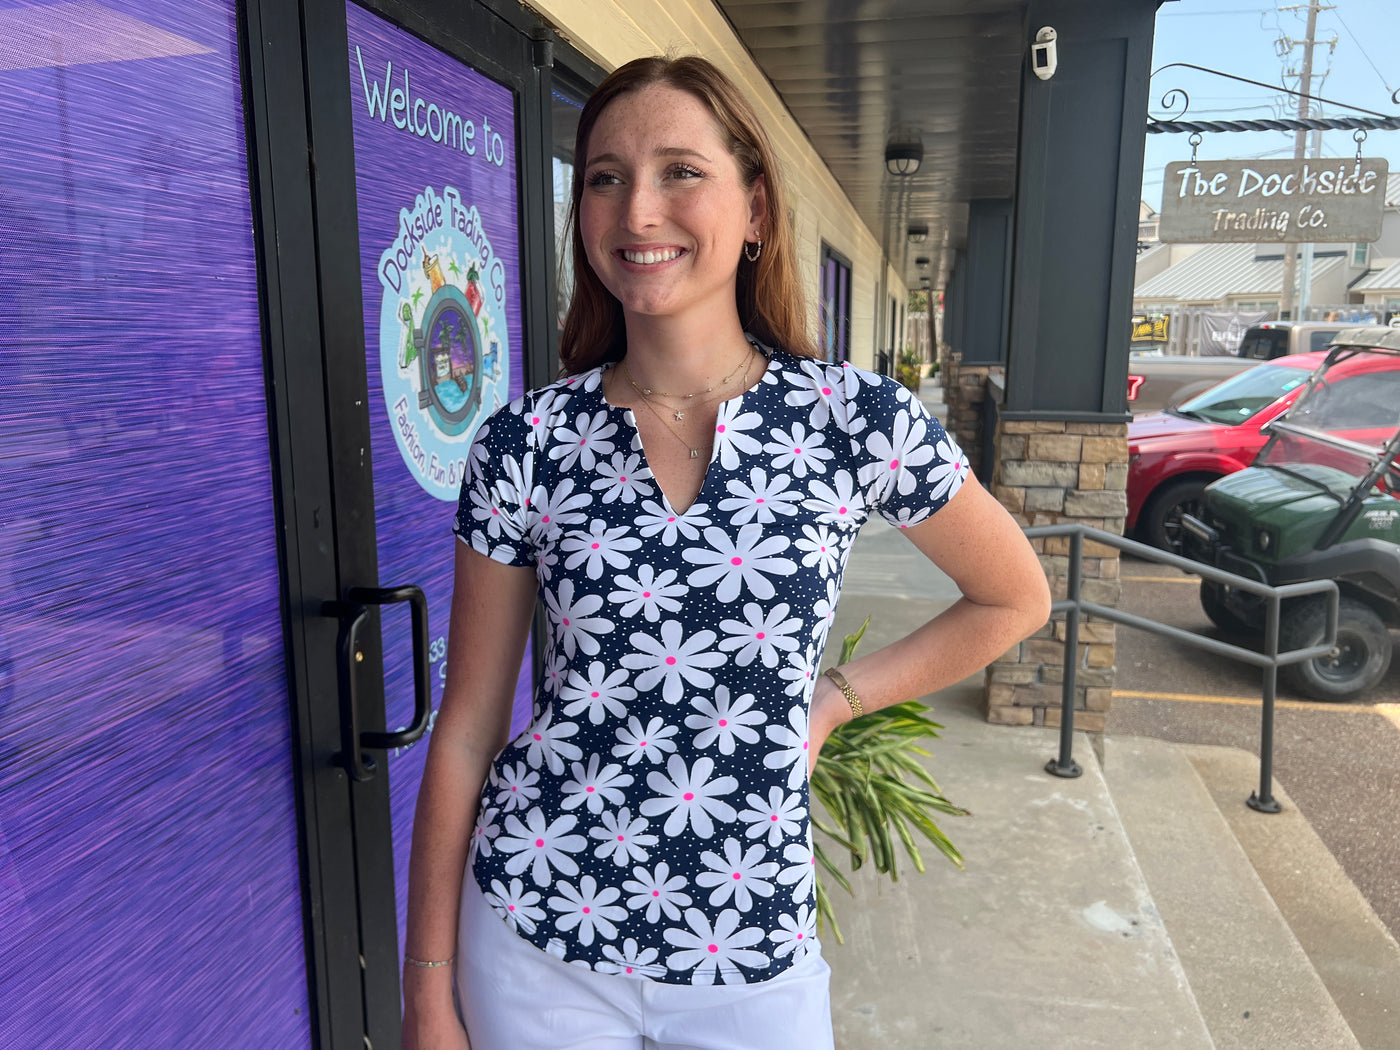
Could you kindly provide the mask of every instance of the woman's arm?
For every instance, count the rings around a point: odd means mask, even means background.
[[[411,851],[405,952],[415,959],[445,961],[456,953],[461,886],[481,791],[492,760],[507,743],[514,692],[535,605],[537,581],[533,570],[498,564],[460,541],[457,546],[445,690],[428,744],[428,753],[416,808]],[[405,1050],[423,1050],[439,1046],[466,1046],[453,1004],[452,966],[425,968],[409,964],[403,975]]]
[[[956,495],[928,519],[903,531],[916,547],[957,584],[963,596],[949,609],[900,640],[842,665],[840,670],[859,697],[865,713],[926,694],[956,682],[983,667],[1041,626],[1050,614],[1050,595],[1044,572],[1035,553],[1010,514],[970,475]],[[821,676],[814,691],[811,713],[813,763],[821,743],[835,726],[851,719],[850,707],[833,681]]]

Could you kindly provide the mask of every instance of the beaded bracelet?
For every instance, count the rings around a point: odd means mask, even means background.
[[[863,713],[861,701],[851,685],[835,667],[826,670],[823,675],[829,679],[839,688],[846,700],[852,712],[852,719],[861,717]]]

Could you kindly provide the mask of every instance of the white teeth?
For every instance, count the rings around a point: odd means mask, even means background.
[[[624,250],[622,254],[627,261],[638,264],[648,265],[672,260],[678,257],[680,253],[680,249],[673,249],[662,251],[644,251],[640,252]]]

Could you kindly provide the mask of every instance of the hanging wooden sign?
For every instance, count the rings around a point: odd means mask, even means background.
[[[1158,234],[1162,242],[1206,243],[1223,242],[1287,243],[1374,242],[1380,238],[1389,161],[1380,158],[1344,159],[1321,158],[1304,160],[1235,160],[1174,162],[1166,166]]]

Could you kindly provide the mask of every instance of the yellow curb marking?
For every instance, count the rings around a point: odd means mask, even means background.
[[[1162,700],[1242,706],[1257,706],[1262,704],[1262,698],[1140,691],[1136,690],[1116,690],[1111,694],[1115,698],[1127,698],[1153,700]],[[1277,699],[1274,707],[1302,710],[1323,711],[1368,712],[1380,714],[1400,726],[1400,704],[1379,704],[1373,705],[1317,702]]]

